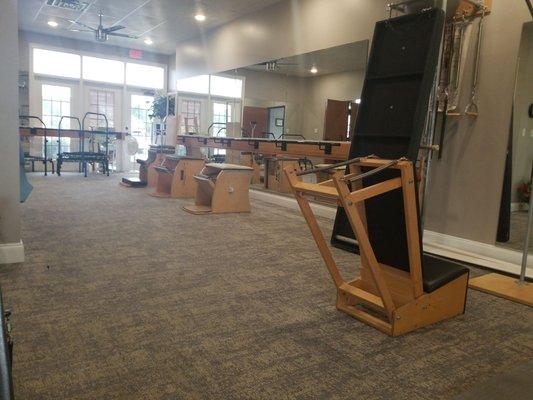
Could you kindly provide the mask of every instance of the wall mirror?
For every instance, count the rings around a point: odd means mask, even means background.
[[[242,115],[242,136],[296,139],[339,140],[348,140],[350,128],[354,123],[363,82],[368,54],[368,41],[366,40],[304,54],[264,62],[237,69],[233,73],[244,78],[245,85]]]
[[[354,124],[368,56],[368,39],[313,52],[264,62],[210,75],[204,75],[178,80],[178,109],[180,133],[200,133],[212,136],[331,140],[348,140],[350,128]]]
[[[533,22],[528,22],[523,25],[517,65],[517,70],[513,103],[513,114],[506,167],[497,241],[498,245],[505,248],[522,252],[525,247],[528,228],[531,223],[528,212],[531,202],[531,185],[533,174],[533,81],[531,77],[533,69]],[[533,243],[530,239],[527,247],[531,258],[533,252]]]

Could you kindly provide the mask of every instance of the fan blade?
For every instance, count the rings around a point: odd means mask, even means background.
[[[288,63],[278,62],[277,65],[280,66],[296,66],[301,64],[298,63]]]
[[[80,22],[73,20],[66,20],[69,22],[73,24],[76,24],[88,29],[91,31],[96,31],[98,30],[94,28]]]
[[[89,32],[93,33],[94,31],[86,29],[85,30],[79,29],[71,29],[68,31],[77,32]]]
[[[114,26],[107,28],[103,29],[103,31],[108,33],[123,29],[125,28],[125,26],[119,25],[115,26]]]
[[[125,37],[125,38],[138,39],[138,36],[130,35],[126,34],[122,34],[113,32],[109,32],[108,35],[112,36]]]

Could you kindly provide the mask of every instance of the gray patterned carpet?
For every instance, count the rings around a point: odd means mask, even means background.
[[[0,267],[0,278],[7,306],[12,309],[15,345],[14,376],[17,399],[167,399],[450,399],[482,381],[533,359],[533,309],[471,290],[466,315],[393,339],[335,310],[335,291],[301,214],[255,201],[250,215],[193,216],[180,210],[185,201],[152,198],[142,189],[128,189],[118,185],[118,177],[93,176],[85,180],[77,174],[60,177],[30,176],[35,189],[23,210],[23,238],[27,253],[27,263]],[[357,272],[357,257],[335,249],[335,254],[347,271]]]

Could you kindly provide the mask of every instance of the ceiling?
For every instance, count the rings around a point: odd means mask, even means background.
[[[69,30],[76,27],[66,20],[75,20],[90,26],[98,26],[98,13],[102,11],[104,27],[121,24],[127,27],[118,32],[142,37],[138,39],[131,39],[116,37],[110,37],[107,43],[117,46],[147,50],[167,54],[174,54],[177,43],[199,35],[208,30],[227,23],[246,14],[263,9],[281,0],[62,0],[63,3],[86,3],[85,10],[80,11],[48,5],[61,0],[18,0],[19,28],[23,30],[60,36],[93,42],[94,38],[90,32],[73,32]],[[193,18],[200,11],[208,18],[200,23]],[[46,24],[51,19],[60,25],[56,28],[52,28]],[[152,38],[153,44],[149,46],[143,43],[146,37]]]
[[[278,68],[269,72],[293,76],[304,77],[316,76],[356,70],[364,70],[366,66],[368,54],[368,40],[364,40],[308,53],[278,60]],[[247,69],[266,72],[266,66],[263,65],[248,66]],[[312,67],[316,67],[318,72],[314,74],[310,72]],[[297,64],[295,65],[281,65],[285,64]]]

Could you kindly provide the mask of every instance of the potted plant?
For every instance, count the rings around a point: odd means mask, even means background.
[[[529,182],[523,182],[519,184],[517,189],[519,198],[522,203],[529,204],[531,193],[532,187],[532,183],[531,181]]]
[[[154,119],[154,130],[156,143],[167,144],[174,146],[177,138],[174,131],[176,130],[175,117],[175,110],[176,100],[175,96],[168,96],[168,116],[167,113],[167,93],[162,90],[157,90],[154,95],[154,99],[150,108],[150,112],[149,117]],[[166,136],[170,138],[170,143],[164,143],[167,141]],[[161,135],[165,135],[161,137],[161,142],[156,138]]]
[[[167,94],[162,90],[155,91],[154,100],[150,108],[150,112],[149,117],[154,118],[161,121],[167,116]],[[168,108],[169,112],[169,116],[175,116],[175,97],[173,96],[169,98],[169,106]]]

